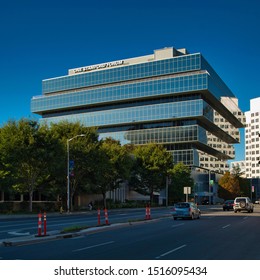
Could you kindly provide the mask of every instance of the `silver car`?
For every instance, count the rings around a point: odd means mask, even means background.
[[[236,197],[234,201],[234,205],[233,207],[235,214],[238,210],[239,212],[242,211],[247,211],[249,213],[254,211],[254,206],[250,199],[251,198],[245,197]]]
[[[200,209],[199,209],[195,203],[191,202],[180,202],[175,204],[171,210],[171,214],[172,214],[175,221],[177,218],[181,218],[195,219],[199,219],[201,215]]]

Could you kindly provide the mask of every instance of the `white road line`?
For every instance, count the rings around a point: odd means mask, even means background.
[[[184,245],[183,245],[172,250],[160,255],[161,256],[157,256],[156,259],[158,259],[172,253],[183,248],[187,246],[185,243]]]
[[[226,225],[221,228],[224,229],[232,225],[230,224]]]
[[[99,244],[86,247],[74,250],[71,252],[77,252],[90,249],[93,248],[94,248],[107,245],[114,243],[116,241],[111,241],[109,242],[101,243]]]
[[[182,224],[172,225],[172,228],[177,227],[184,225],[184,223],[180,223]]]
[[[248,216],[247,216],[243,218],[244,220],[248,218]]]
[[[9,232],[7,233],[11,235],[22,236],[26,236],[30,235],[30,232],[20,233],[22,232]]]

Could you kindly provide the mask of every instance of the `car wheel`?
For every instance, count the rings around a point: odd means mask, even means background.
[[[234,213],[237,213],[236,209],[235,211],[234,209]]]
[[[246,206],[246,203],[242,201],[241,203],[240,201],[240,207],[243,208]]]
[[[177,217],[173,217],[174,220],[177,220]]]

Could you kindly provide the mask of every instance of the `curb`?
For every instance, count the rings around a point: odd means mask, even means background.
[[[34,235],[29,236],[28,239],[18,239],[12,238],[14,239],[7,240],[0,242],[0,246],[8,247],[15,246],[19,246],[29,244],[39,243],[43,242],[57,239],[70,238],[74,237],[79,236],[79,233],[69,233],[67,234],[48,235],[39,237]]]

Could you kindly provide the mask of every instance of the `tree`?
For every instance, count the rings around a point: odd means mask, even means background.
[[[190,168],[185,165],[181,162],[180,162],[176,164],[175,164],[173,168],[170,172],[171,184],[170,182],[169,191],[169,198],[173,201],[182,201],[184,197],[184,192],[183,194],[184,187],[191,187],[195,184],[191,176],[191,172]]]
[[[240,196],[245,196],[250,197],[251,195],[251,186],[252,184],[251,179],[247,178],[243,178],[239,177],[238,179],[239,179],[240,192]]]
[[[135,162],[130,182],[131,187],[137,192],[141,194],[150,196],[150,200],[152,203],[153,199],[154,192],[160,191],[161,189],[165,188],[166,177],[169,171],[173,165],[172,155],[161,145],[153,143],[148,144],[143,146],[136,146],[133,151]]]
[[[64,122],[60,122],[55,124],[51,124],[50,130],[54,138],[59,140],[63,147],[63,158],[60,164],[60,170],[62,170],[59,175],[56,179],[56,185],[59,189],[60,194],[64,197],[66,193],[67,187],[67,162],[68,158],[67,149],[69,144],[69,159],[74,162],[73,172],[71,172],[70,177],[70,196],[69,201],[73,201],[74,194],[86,191],[88,187],[92,184],[91,177],[96,167],[96,151],[99,146],[98,136],[96,128],[91,128],[85,127],[81,124],[77,122],[75,123],[70,123],[66,121]],[[79,135],[84,135],[84,137],[76,137]],[[73,209],[73,203],[72,205],[71,209]]]
[[[99,149],[96,155],[96,161],[97,165],[92,176],[92,180],[93,184],[92,189],[95,193],[98,193],[102,194],[103,198],[104,207],[107,208],[106,201],[106,196],[107,192],[115,189],[119,187],[121,183],[129,178],[132,165],[132,159],[126,146],[121,146],[120,142],[111,138],[106,139],[101,141]]]
[[[22,119],[19,121],[9,121],[6,125],[1,128],[0,135],[0,151],[2,163],[4,167],[4,172],[9,175],[9,179],[10,183],[14,189],[21,193],[29,193],[30,205],[28,210],[32,211],[32,204],[33,194],[37,189],[50,175],[49,171],[50,163],[56,159],[53,156],[57,150],[57,143],[50,137],[46,137],[46,127],[44,126],[40,127],[37,121],[28,119]]]
[[[234,177],[239,178],[246,172],[242,172],[240,167],[237,165],[235,167],[234,165],[231,171],[231,173]]]
[[[248,196],[248,198],[251,194],[251,184],[249,179],[247,178],[243,178],[242,176],[246,173],[244,172],[243,172],[239,166],[233,166],[232,170],[231,171],[231,175],[234,176],[237,186],[238,191],[240,196]],[[232,195],[232,199],[234,196],[235,195]]]
[[[226,199],[234,199],[235,197],[240,195],[240,188],[239,181],[239,177],[235,175],[230,173],[231,172],[227,172],[220,178],[219,183],[219,187],[220,185],[219,192],[219,197],[222,197]]]

